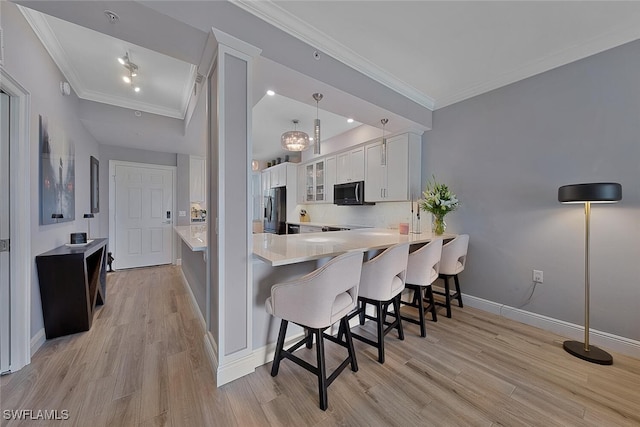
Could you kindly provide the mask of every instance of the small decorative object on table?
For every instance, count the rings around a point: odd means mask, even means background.
[[[431,213],[433,217],[432,228],[432,232],[437,235],[443,234],[446,229],[446,225],[444,218],[446,214],[457,209],[460,204],[455,194],[450,191],[447,185],[438,183],[433,175],[433,181],[429,181],[423,194],[424,200],[420,200],[419,207],[423,210]]]
[[[310,220],[310,218],[305,209],[301,209],[300,212],[300,222],[309,222]]]

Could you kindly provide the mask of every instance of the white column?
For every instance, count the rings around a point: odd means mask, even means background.
[[[251,134],[252,84],[252,59],[259,54],[260,50],[213,28],[213,34],[217,42],[217,52],[209,83],[209,117],[210,125],[207,161],[209,165],[209,198],[210,202],[208,288],[209,299],[208,340],[210,344],[209,352],[216,374],[218,387],[251,372],[256,368],[252,357],[252,271],[250,262],[252,252],[250,163],[252,152]]]

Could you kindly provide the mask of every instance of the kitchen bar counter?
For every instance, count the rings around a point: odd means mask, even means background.
[[[383,249],[398,243],[426,243],[437,237],[445,239],[455,239],[455,234],[446,233],[441,236],[436,236],[430,231],[417,234],[400,235],[398,230],[373,228],[355,230],[303,234],[281,235],[263,233],[253,235],[253,252],[256,257],[273,267],[287,265],[329,257],[352,251],[366,252],[372,250]]]
[[[207,227],[206,223],[201,225],[179,226],[174,226],[174,229],[178,235],[189,248],[193,251],[205,251],[207,248]]]

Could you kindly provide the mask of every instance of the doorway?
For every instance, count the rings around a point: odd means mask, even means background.
[[[31,312],[31,272],[33,259],[31,255],[31,231],[30,216],[24,214],[31,211],[30,172],[30,139],[29,135],[30,97],[28,93],[4,68],[0,66],[0,92],[2,92],[2,122],[0,128],[2,135],[0,143],[1,148],[0,163],[1,206],[0,220],[3,224],[2,239],[10,250],[1,252],[3,260],[0,269],[2,276],[0,300],[0,336],[2,372],[19,370],[30,362],[31,350],[30,316]]]
[[[8,372],[10,368],[10,346],[11,314],[10,293],[10,256],[9,252],[10,232],[10,206],[9,183],[10,176],[9,171],[10,127],[10,97],[0,90],[0,216],[0,374]]]
[[[110,188],[110,240],[113,244],[114,269],[124,269],[173,263],[173,226],[174,216],[176,168],[172,166],[167,166],[116,161],[110,161],[110,174],[113,178],[113,188]]]

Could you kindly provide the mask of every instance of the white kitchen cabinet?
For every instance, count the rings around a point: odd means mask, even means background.
[[[262,173],[261,182],[263,193],[263,195],[267,194],[269,189],[271,188],[271,173],[268,169],[264,169]]]
[[[329,156],[325,158],[325,201],[328,203],[334,203],[333,193],[334,195],[334,185],[336,184],[337,174],[337,160],[336,156]]]
[[[391,138],[387,138],[386,153],[381,141],[375,142],[365,146],[366,160],[365,183],[365,200],[369,202],[396,201],[407,201],[420,196],[421,165],[421,136],[410,133],[406,133]]]
[[[190,201],[200,203],[206,201],[206,158],[198,156],[190,156]]]
[[[337,177],[336,182],[337,184],[355,181],[360,181],[364,180],[365,174],[365,154],[364,147],[360,146],[351,150],[337,154]]]
[[[287,167],[290,163],[282,163],[268,168],[270,175],[270,184],[271,188],[281,187],[287,185]]]
[[[326,201],[326,195],[325,158],[311,162],[304,165],[304,172],[303,183],[305,190],[304,203],[322,203]]]

